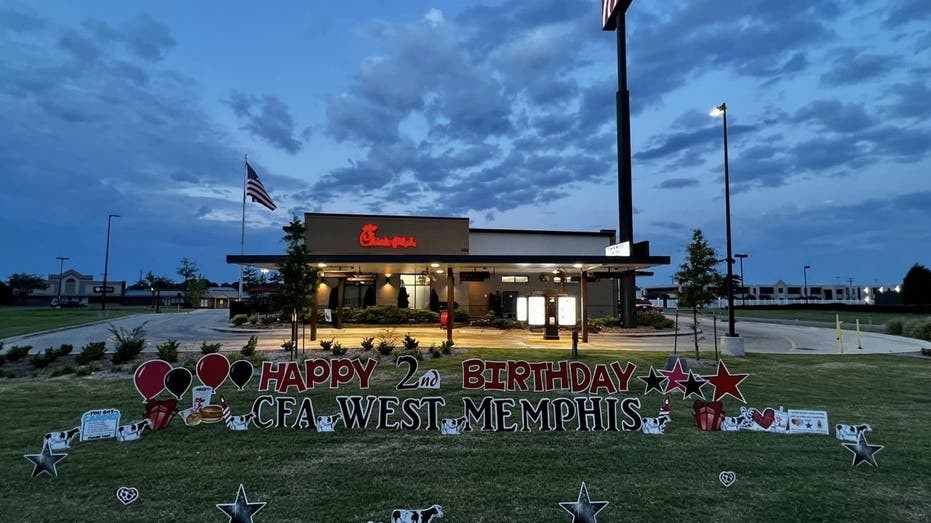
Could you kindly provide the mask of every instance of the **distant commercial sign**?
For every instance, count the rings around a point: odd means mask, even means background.
[[[105,293],[113,293],[114,291],[114,286],[109,286],[109,285],[105,287],[103,286],[94,286],[93,288],[93,292],[96,293],[103,293],[105,288]]]
[[[610,245],[605,248],[605,256],[630,256],[631,251],[631,247],[630,242],[622,242],[622,243]]]

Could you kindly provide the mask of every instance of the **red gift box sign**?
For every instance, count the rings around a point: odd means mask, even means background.
[[[723,420],[724,416],[722,405],[720,401],[712,402],[705,402],[697,399],[693,405],[693,416],[699,429],[706,431],[718,431]]]
[[[145,412],[145,416],[149,421],[149,426],[152,431],[157,431],[167,427],[177,412],[177,399],[170,399],[168,400],[150,400],[146,402]]]

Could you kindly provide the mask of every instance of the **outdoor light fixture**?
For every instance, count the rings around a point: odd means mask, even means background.
[[[438,263],[431,263],[430,266],[434,268],[440,267],[440,264]]]
[[[60,261],[60,270],[58,284],[58,294],[56,304],[59,307],[61,307],[61,295],[62,283],[63,265],[64,261],[68,260],[71,258],[65,257],[60,256],[55,258]]]
[[[811,268],[811,266],[806,264],[803,268],[804,288],[805,299],[805,303],[808,304],[809,296],[808,298],[809,290],[808,292],[807,275],[807,270]]]
[[[725,179],[726,232],[727,270],[726,290],[728,309],[728,332],[727,336],[731,338],[736,337],[735,326],[733,282],[733,264],[734,260],[732,252],[731,220],[730,203],[729,178],[728,144],[727,121],[727,110],[726,103],[723,103],[710,112],[710,116],[723,116],[724,165]]]
[[[117,214],[108,214],[107,238],[106,243],[105,264],[105,268],[103,278],[103,284],[101,288],[102,293],[101,302],[101,310],[106,311],[106,300],[107,290],[108,268],[109,252],[110,238],[111,224],[112,218],[120,218],[121,216]]]
[[[322,263],[318,263],[318,268],[323,268],[327,267],[327,264],[320,262]]]

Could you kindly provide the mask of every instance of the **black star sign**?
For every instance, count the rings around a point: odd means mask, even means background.
[[[602,501],[594,502],[590,501],[587,489],[583,481],[577,502],[559,502],[561,508],[573,515],[572,523],[598,523],[595,516],[610,503],[606,501]]]
[[[57,454],[52,452],[47,442],[44,442],[42,450],[39,454],[27,455],[23,456],[34,464],[34,469],[32,475],[33,478],[42,473],[46,473],[52,477],[57,477],[57,471],[56,464],[67,457],[68,454]]]
[[[701,389],[709,382],[696,375],[690,370],[688,374],[688,378],[685,380],[681,380],[677,382],[685,387],[684,394],[684,398],[688,398],[692,394],[698,395],[701,399],[705,399],[705,396]]]
[[[662,383],[667,379],[661,375],[656,373],[655,369],[651,365],[648,376],[638,376],[638,379],[642,381],[646,384],[644,395],[646,395],[655,390],[662,394],[664,390]]]
[[[230,518],[228,523],[253,523],[252,516],[266,506],[266,502],[259,502],[249,503],[242,484],[240,484],[235,502],[226,504],[216,504],[217,508],[227,514]]]
[[[844,446],[854,454],[852,465],[855,466],[862,462],[866,462],[875,467],[878,466],[875,460],[874,454],[885,448],[883,445],[872,445],[868,443],[864,433],[860,433],[857,443],[843,443]]]

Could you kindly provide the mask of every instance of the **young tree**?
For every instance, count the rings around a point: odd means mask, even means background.
[[[309,303],[311,307],[311,340],[316,340],[317,285],[317,270],[305,264],[304,257],[306,253],[305,236],[306,228],[299,218],[295,216],[290,223],[283,228],[285,234],[283,238],[287,246],[285,260],[277,265],[283,282],[280,292],[280,299],[289,314],[302,313]]]
[[[691,243],[686,246],[686,258],[675,275],[676,282],[681,287],[678,296],[679,305],[693,308],[693,327],[696,358],[700,359],[697,331],[698,329],[697,310],[713,302],[716,297],[714,291],[723,285],[724,279],[715,267],[718,263],[717,252],[707,242],[700,229],[694,229]]]
[[[182,257],[181,264],[177,269],[177,273],[183,278],[184,298],[185,303],[189,306],[191,306],[191,300],[189,294],[189,282],[198,278],[198,269],[196,263],[186,257]]]
[[[9,277],[9,286],[12,290],[14,296],[19,297],[24,304],[26,299],[34,290],[43,290],[48,288],[48,283],[38,275],[22,273],[15,273]]]
[[[139,283],[142,283],[150,288],[153,294],[153,298],[155,302],[155,307],[156,313],[160,312],[160,293],[162,289],[173,285],[172,281],[166,277],[158,276],[154,275],[150,270],[144,279]]]
[[[195,278],[186,282],[185,287],[185,291],[188,301],[192,307],[196,308],[200,306],[201,299],[203,298],[210,283],[202,274],[198,274]]]
[[[931,304],[931,270],[920,264],[915,263],[911,268],[906,275],[903,281],[902,288],[902,303],[906,305],[917,304]]]

